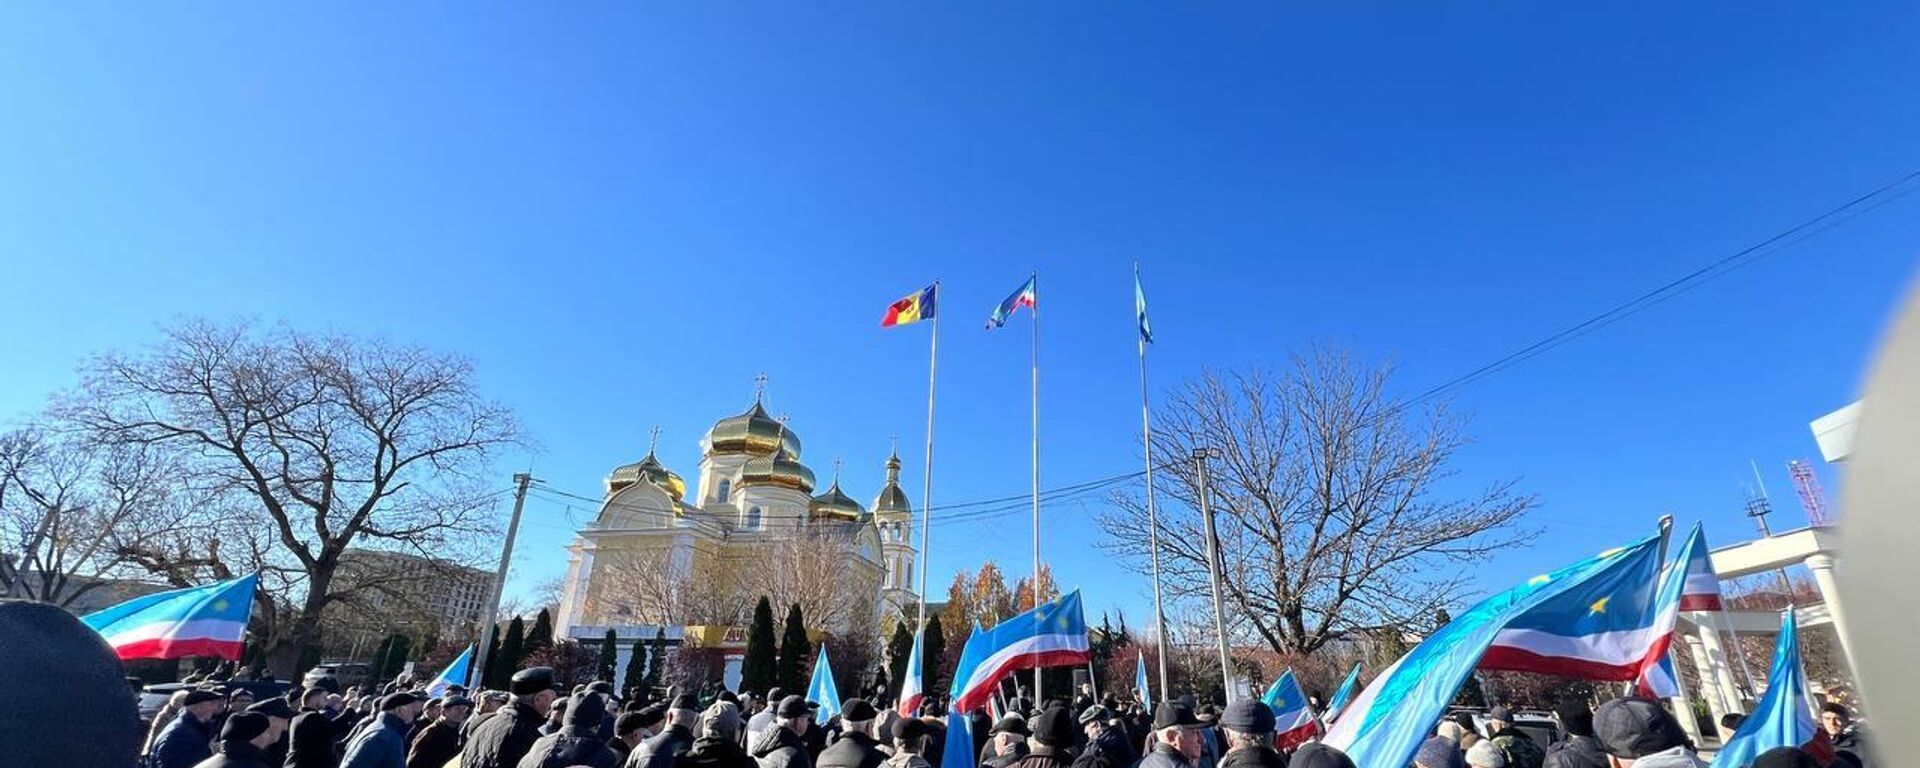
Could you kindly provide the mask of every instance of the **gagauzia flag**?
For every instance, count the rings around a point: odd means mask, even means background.
[[[446,695],[449,687],[456,685],[466,687],[475,646],[470,645],[429,683],[426,690],[429,696],[438,697]]]
[[[1330,723],[1336,719],[1351,699],[1356,690],[1361,667],[1360,662],[1355,662],[1350,671],[1336,691],[1322,715],[1324,721]]]
[[[934,283],[889,305],[881,323],[881,327],[892,327],[932,319],[936,316],[938,283]]]
[[[1763,752],[1780,747],[1797,747],[1809,753],[1821,766],[1832,763],[1835,756],[1829,737],[1814,719],[1797,643],[1797,622],[1793,610],[1785,610],[1765,694],[1760,701],[1713,760],[1712,768],[1746,768]]]
[[[1679,695],[1679,689],[1671,658],[1671,641],[1679,613],[1688,609],[1688,592],[1694,592],[1693,604],[1697,610],[1719,610],[1720,598],[1717,578],[1712,572],[1701,526],[1696,524],[1683,544],[1676,550],[1674,559],[1663,567],[1653,607],[1653,631],[1658,633],[1634,680],[1633,691],[1636,695],[1653,698],[1665,698]]]
[[[1652,537],[1628,547],[1609,551],[1540,576],[1491,597],[1464,612],[1382,672],[1360,692],[1322,741],[1348,754],[1359,768],[1404,768],[1451,703],[1457,691],[1501,629],[1533,607],[1583,587],[1591,580],[1604,578],[1617,569],[1637,567],[1642,556],[1657,556],[1658,537]]]
[[[901,684],[897,713],[903,717],[917,717],[919,708],[924,698],[922,664],[922,642],[925,632],[924,625],[920,631],[915,632],[909,657]]]
[[[1288,668],[1266,691],[1261,700],[1273,710],[1276,719],[1274,732],[1279,748],[1289,751],[1320,733],[1319,723],[1292,670]]]
[[[1037,308],[1037,275],[1033,275],[1015,292],[997,306],[990,315],[986,326],[989,330],[1002,327],[1016,310],[1022,307]]]
[[[1144,662],[1144,651],[1136,657],[1136,665],[1135,686],[1141,697],[1143,706],[1151,712],[1154,705]]]
[[[819,707],[816,720],[824,723],[841,712],[841,702],[828,660],[827,646],[823,642],[818,651],[816,661],[806,695],[807,700],[816,703]]]
[[[1051,602],[1041,604],[972,637],[967,641],[955,670],[950,695],[952,712],[970,712],[982,709],[992,697],[1000,680],[1011,673],[1036,667],[1086,663],[1090,657],[1090,645],[1079,592],[1075,590]]]
[[[1705,542],[1702,528],[1696,524],[1682,550],[1682,557],[1686,565],[1684,585],[1680,600],[1680,611],[1724,611],[1720,582],[1712,567],[1709,550]]]
[[[104,637],[120,659],[171,659],[192,656],[239,660],[257,583],[257,574],[208,585],[142,596],[82,617],[81,621]]]
[[[1678,580],[1673,578],[1669,596],[1657,588],[1661,566],[1657,546],[1636,548],[1621,556],[1613,565],[1510,619],[1500,628],[1479,663],[1479,669],[1518,671],[1603,681],[1631,681],[1664,653],[1672,628],[1672,608],[1677,608]]]

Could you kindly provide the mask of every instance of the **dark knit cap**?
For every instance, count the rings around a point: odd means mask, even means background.
[[[269,718],[264,714],[252,712],[242,712],[228,717],[218,736],[221,741],[248,741],[264,733],[270,726]]]
[[[788,696],[780,700],[776,710],[776,716],[783,718],[793,719],[810,716],[812,711],[805,699],[799,696]]]
[[[183,700],[183,706],[192,706],[203,703],[225,701],[224,697],[215,691],[202,689],[194,689],[187,692]]]
[[[270,717],[290,720],[298,714],[283,698],[273,697],[248,706],[246,711],[265,715]]]
[[[541,666],[519,670],[512,675],[508,687],[515,696],[522,696],[536,694],[542,691],[556,689],[554,670],[550,667]]]
[[[893,723],[891,730],[893,738],[897,740],[903,740],[926,736],[930,731],[929,726],[919,718],[901,718]]]
[[[697,711],[700,709],[697,698],[691,694],[680,694],[673,699],[670,709],[683,709]]]
[[[651,727],[663,721],[666,715],[666,707],[659,704],[654,704],[642,708],[633,713],[637,716],[635,722],[637,727]]]
[[[388,695],[382,700],[379,707],[382,712],[396,709],[423,701],[422,697],[409,692],[401,692]]]
[[[1356,768],[1355,764],[1349,756],[1339,750],[1320,742],[1308,742],[1293,753],[1288,762],[1289,768]]]
[[[1819,768],[1819,765],[1810,754],[1798,748],[1790,746],[1782,746],[1764,752],[1757,756],[1750,765],[1750,768]],[[1837,766],[1841,761],[1834,761]]]
[[[1221,725],[1234,731],[1249,734],[1268,734],[1273,732],[1276,726],[1276,719],[1272,709],[1262,701],[1248,697],[1239,699],[1228,705],[1224,714],[1220,719]]]
[[[1036,716],[1032,724],[1033,738],[1044,745],[1059,748],[1068,748],[1075,744],[1080,731],[1070,710],[1062,706],[1049,708]]]
[[[878,710],[871,704],[862,698],[849,699],[844,705],[841,716],[842,722],[863,722],[871,720],[878,716]]]
[[[0,745],[5,745],[5,764],[73,768],[122,768],[133,764],[143,733],[132,697],[128,693],[123,667],[103,638],[66,611],[52,605],[0,599],[0,637],[7,650],[7,682],[0,691]]]

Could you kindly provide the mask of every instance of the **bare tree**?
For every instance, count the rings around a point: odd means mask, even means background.
[[[1278,372],[1257,368],[1225,373],[1209,372],[1178,387],[1156,411],[1152,449],[1163,462],[1158,478],[1159,532],[1164,584],[1176,598],[1196,599],[1209,593],[1196,470],[1187,458],[1198,448],[1213,449],[1209,485],[1220,534],[1224,595],[1236,640],[1261,642],[1281,654],[1308,654],[1350,629],[1418,624],[1465,584],[1464,566],[1533,536],[1518,524],[1537,501],[1505,480],[1462,492],[1449,461],[1467,441],[1460,422],[1439,405],[1420,407],[1390,395],[1391,367],[1368,367],[1342,351],[1317,350]],[[1145,569],[1149,530],[1143,497],[1123,493],[1100,519],[1107,551]]]
[[[255,565],[286,575],[291,620],[267,651],[274,667],[292,669],[302,649],[318,639],[322,609],[371,585],[335,580],[341,555],[354,545],[443,556],[492,523],[487,514],[498,496],[483,492],[481,473],[496,450],[516,440],[519,432],[510,412],[476,393],[470,363],[457,357],[351,337],[190,321],[166,328],[163,342],[134,354],[105,354],[84,365],[81,387],[62,401],[56,413],[101,444],[164,449],[199,483],[234,504],[255,529],[265,529]],[[216,548],[182,557],[158,549],[142,551],[155,573],[231,570],[231,555]]]

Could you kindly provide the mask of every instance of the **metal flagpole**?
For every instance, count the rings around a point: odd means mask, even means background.
[[[1222,561],[1218,536],[1210,501],[1208,460],[1210,452],[1208,448],[1194,448],[1193,453],[1197,478],[1197,490],[1205,529],[1206,545],[1213,603],[1213,616],[1223,681],[1223,695],[1228,703],[1232,703],[1235,693],[1232,683],[1232,672],[1227,639],[1224,633],[1221,575]]]
[[[1037,608],[1041,602],[1040,505],[1040,485],[1038,403],[1038,376],[1037,353],[1038,338],[1037,271],[1031,279],[1034,295],[1031,311],[1030,360],[1031,369],[1032,497],[1034,574],[1032,588],[1033,608]],[[1040,666],[1036,663],[1034,670],[1034,697],[1033,706],[1040,707],[1044,701]]]
[[[935,388],[937,376],[938,299],[939,280],[934,282],[935,311],[931,319],[929,385],[921,518],[918,584],[919,598],[917,634],[924,635],[926,624],[926,609],[927,589],[926,578],[929,554],[928,539],[930,526],[931,486],[934,440],[934,420]],[[926,685],[923,678],[920,685]]]
[[[1142,405],[1142,431],[1145,456],[1146,500],[1150,526],[1149,532],[1156,629],[1156,642],[1158,646],[1157,663],[1159,690],[1168,691],[1168,676],[1166,642],[1167,635],[1162,598],[1159,551],[1157,537],[1157,510],[1154,483],[1154,469],[1151,439],[1149,393],[1146,346],[1147,338],[1136,329],[1139,358]],[[1136,261],[1135,268],[1136,288],[1138,285],[1138,265]]]

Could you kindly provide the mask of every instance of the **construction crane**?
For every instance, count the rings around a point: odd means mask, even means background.
[[[1832,517],[1824,493],[1812,465],[1808,461],[1797,459],[1788,462],[1789,473],[1810,525],[1818,527],[1832,524]]]

